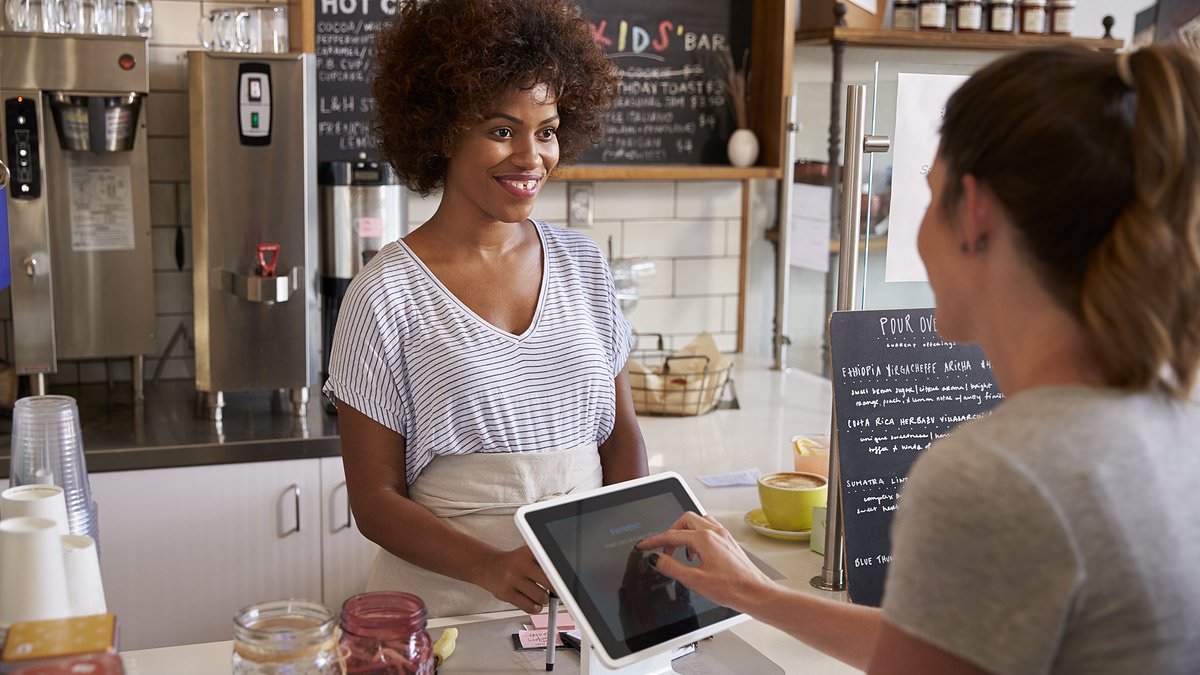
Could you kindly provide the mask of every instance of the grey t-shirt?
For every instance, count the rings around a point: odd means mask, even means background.
[[[1200,402],[1177,402],[1157,394],[1131,395],[1120,391],[1079,387],[1055,387],[1027,391],[1003,403],[990,416],[968,423],[931,446],[917,462],[902,493],[892,531],[893,553],[883,604],[884,617],[898,628],[994,673],[1086,673],[1090,675],[1139,673],[1200,674]]]

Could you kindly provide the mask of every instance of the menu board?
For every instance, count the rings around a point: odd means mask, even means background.
[[[317,66],[317,152],[319,161],[357,160],[362,153],[370,161],[379,161],[372,129],[375,103],[372,91],[375,62],[375,40],[397,9],[399,0],[318,0],[316,4],[315,43]]]
[[[751,22],[750,3],[736,0],[581,0],[580,5],[589,22],[593,36],[613,60],[622,76],[613,108],[605,115],[603,142],[587,151],[577,160],[583,164],[728,164],[726,145],[735,125],[722,83],[720,50],[728,48],[739,68],[750,43]]]
[[[978,346],[947,343],[938,336],[933,309],[835,312],[830,321],[831,359],[846,552],[845,557],[849,593],[854,603],[875,606],[881,604],[888,565],[891,561],[890,530],[899,495],[915,460],[935,440],[946,435],[960,423],[985,415],[1002,400],[988,361]]]

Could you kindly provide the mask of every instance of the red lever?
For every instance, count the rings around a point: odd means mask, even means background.
[[[276,275],[276,267],[278,260],[280,245],[277,243],[261,243],[256,246],[258,265],[255,272],[260,276],[267,278],[274,278]]]

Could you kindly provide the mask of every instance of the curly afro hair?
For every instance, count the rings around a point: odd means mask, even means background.
[[[480,121],[500,97],[514,87],[529,88],[544,83],[555,96],[560,120],[558,135],[561,162],[569,162],[601,137],[603,114],[615,96],[617,77],[614,66],[594,40],[587,22],[571,0],[406,0],[393,21],[380,35],[374,93],[377,100],[375,128],[383,154],[410,189],[424,196],[444,186],[448,156],[461,133]]]

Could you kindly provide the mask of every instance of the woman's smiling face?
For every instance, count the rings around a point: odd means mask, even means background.
[[[444,199],[454,199],[491,222],[519,222],[529,217],[536,197],[559,158],[559,146],[556,134],[559,119],[556,101],[546,85],[539,84],[527,89],[514,88],[499,99],[483,120],[469,128],[459,139],[448,162]]]

